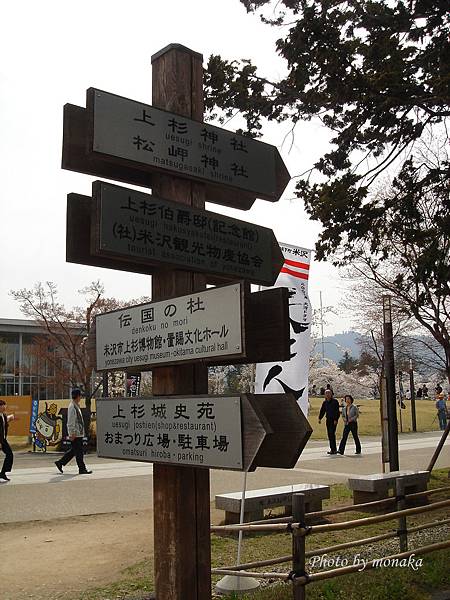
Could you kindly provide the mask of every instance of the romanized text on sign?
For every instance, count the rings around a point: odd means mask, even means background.
[[[87,107],[94,127],[91,133],[92,152],[111,157],[115,157],[184,176],[252,192],[261,197],[279,198],[289,179],[283,180],[282,190],[277,189],[276,163],[279,156],[278,151],[274,146],[207,124],[161,110],[149,105],[99,90],[91,88],[88,92]]]
[[[238,283],[163,301],[129,307],[96,316],[96,348],[97,370],[122,370],[132,367],[148,367],[190,360],[200,360],[213,357],[241,356],[244,352],[242,336],[242,286]]]
[[[98,233],[93,242],[92,253],[137,260],[151,264],[173,265],[207,273],[242,278],[261,285],[273,285],[284,259],[271,229],[204,210],[186,206],[151,195],[103,182],[98,181],[92,185],[96,211],[94,228]]]
[[[241,410],[240,397],[175,397],[130,398],[120,398],[98,399],[97,404],[97,445],[98,455],[104,457],[151,462],[163,462],[185,465],[235,469],[240,470],[242,466]]]

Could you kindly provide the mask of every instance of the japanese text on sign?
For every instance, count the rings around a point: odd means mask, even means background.
[[[210,357],[242,354],[241,307],[241,284],[235,284],[164,301],[130,307],[97,316],[96,327],[96,342],[97,370],[112,370],[138,366],[147,366],[171,363],[186,360],[197,360]]]
[[[99,239],[93,251],[102,254],[111,253],[128,258],[132,257],[142,261],[170,263],[211,273],[226,274],[247,278],[258,283],[270,285],[274,280],[272,260],[272,247],[273,233],[270,229],[207,211],[183,206],[148,194],[102,182],[94,182],[93,193],[96,204]]]
[[[97,404],[97,440],[99,456],[154,462],[166,462],[180,464],[239,469],[242,465],[240,397],[225,397],[161,398],[155,397],[150,399],[139,398],[127,399],[111,399],[99,400]]]
[[[238,135],[226,130],[178,116],[145,104],[95,89],[91,89],[94,122],[93,139],[93,151],[149,165],[153,167],[203,179],[219,184],[225,184],[256,193],[275,195],[276,191],[275,156],[276,149],[272,146]]]

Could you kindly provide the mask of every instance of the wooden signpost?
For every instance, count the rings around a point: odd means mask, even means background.
[[[203,292],[163,301],[131,306],[97,316],[85,344],[91,355],[91,362],[97,371],[132,370],[146,371],[161,364],[165,365],[198,362],[210,365],[217,365],[280,361],[290,359],[288,290],[284,288],[274,288],[251,294],[248,283],[241,282],[228,286],[213,288]]]
[[[245,210],[249,209],[257,197],[273,202],[279,199],[290,179],[288,171],[275,147],[204,123],[200,120],[186,118],[180,121],[180,112],[170,112],[148,105],[92,88],[87,91],[87,109],[69,104],[64,106],[64,126],[62,168],[146,187],[153,187],[153,174],[164,171],[175,176],[205,182],[206,201]]]
[[[211,594],[209,468],[251,470],[259,466],[293,468],[312,431],[292,395],[208,396],[207,364],[289,360],[289,328],[288,289],[276,288],[250,294],[250,282],[272,285],[284,260],[271,230],[204,210],[205,200],[246,210],[259,198],[277,202],[289,180],[289,174],[275,147],[203,123],[202,55],[173,43],[152,57],[152,105],[145,104],[92,88],[87,92],[87,109],[66,104],[64,111],[63,168],[153,189],[151,195],[99,181],[94,183],[93,198],[69,193],[67,208],[67,261],[152,275],[152,302],[101,315],[84,346],[97,370],[153,370],[153,394],[152,398],[106,399],[97,402],[98,455],[121,459],[154,461],[153,490],[155,525],[155,586],[157,600],[208,600]],[[206,283],[229,283],[237,279],[244,281],[206,291]]]
[[[117,459],[223,469],[242,471],[252,471],[259,467],[293,468],[313,431],[293,396],[289,394],[242,394],[238,396],[211,396],[197,395],[193,397],[175,396],[158,397],[106,398],[97,400],[97,451],[99,456]]]
[[[148,266],[194,270],[225,278],[244,278],[249,282],[261,285],[273,285],[284,262],[284,258],[272,230],[205,210],[189,208],[152,195],[98,181],[93,183],[93,199],[91,229],[91,253],[97,256],[110,257],[143,263]]]

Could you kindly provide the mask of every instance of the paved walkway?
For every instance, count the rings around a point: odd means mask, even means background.
[[[86,463],[93,471],[92,475],[79,476],[75,461],[66,467],[63,475],[58,473],[53,463],[58,454],[37,455],[17,452],[11,482],[0,483],[0,522],[13,522],[71,516],[147,509],[152,507],[152,485],[153,465],[148,463],[102,459],[90,454],[86,458]],[[346,456],[330,456],[326,454],[328,447],[323,441],[311,441],[293,470],[259,468],[248,475],[247,489],[302,483],[345,483],[347,479],[355,474],[367,474],[381,471],[380,452],[380,440],[374,437],[362,438],[363,453],[355,456],[353,442],[349,442]],[[399,436],[400,465],[402,469],[425,469],[441,436],[439,431],[422,434],[404,434]],[[211,470],[211,502],[216,494],[240,490],[242,486],[242,472]],[[450,444],[447,440],[436,467],[450,467]]]

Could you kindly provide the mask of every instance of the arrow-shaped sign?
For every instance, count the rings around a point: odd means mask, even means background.
[[[309,423],[292,394],[259,394],[255,395],[248,395],[249,400],[263,422],[266,418],[266,435],[251,466],[251,470],[257,467],[292,468],[296,465],[297,461],[313,431]]]
[[[312,432],[311,427],[292,396],[287,394],[261,395],[243,394],[239,396],[166,396],[97,399],[97,451],[99,456],[120,459],[246,471],[265,466],[281,468],[290,468],[294,466]],[[273,410],[268,409],[268,401],[275,406]],[[278,414],[284,410],[287,416],[283,417]]]
[[[102,257],[112,257],[130,262],[138,262],[149,267],[159,268],[163,267],[192,270],[234,279],[245,279],[253,283],[268,286],[273,285],[284,262],[283,256],[272,230],[205,210],[193,208],[140,192],[103,182],[98,181],[93,183],[93,198],[91,236],[91,254]]]
[[[88,109],[70,104],[64,105],[62,168],[99,177],[103,177],[145,187],[152,187],[152,173],[164,171],[183,177],[199,180],[205,184],[206,201],[248,211],[257,197],[272,201],[278,200],[290,179],[289,173],[277,149],[270,145],[213,126],[177,116],[144,104],[95,90],[88,90]],[[113,148],[103,146],[100,142],[94,148],[94,106],[98,117],[96,133],[100,136],[104,99],[108,118],[122,118],[109,111],[107,100],[112,99],[111,110],[117,105],[116,99],[123,100],[128,107],[145,118],[149,110],[161,118],[159,134],[163,136],[158,143],[161,156],[157,156],[155,150],[156,146],[148,145],[149,150],[144,151],[140,141],[145,138],[136,131],[136,141],[140,148],[135,157],[130,157],[120,149],[123,143],[111,136],[116,126],[107,126],[110,133],[103,142],[108,144],[113,143]],[[192,133],[190,137],[172,132],[176,121],[188,124]],[[135,121],[133,116],[132,126],[145,127],[145,121]],[[198,162],[198,168],[191,162],[192,171],[188,166],[188,160]],[[143,154],[152,154],[156,159],[142,158]],[[101,94],[99,101],[95,102],[95,92]],[[221,144],[225,144],[223,151],[219,146],[219,135]],[[188,150],[188,156],[183,157],[183,150]],[[146,129],[156,129],[147,123]],[[230,148],[236,157],[230,156]],[[138,148],[132,143],[132,150]]]
[[[290,177],[276,147],[214,126],[159,109],[149,105],[96,89],[91,87],[87,92],[87,110],[89,117],[88,148],[93,154],[138,165],[142,168],[173,174],[191,179],[206,181],[227,188],[234,188],[253,193],[258,197],[271,201],[277,201],[285,189]]]
[[[148,370],[156,366],[203,361],[209,365],[267,362],[288,360],[290,356],[288,290],[284,288],[274,288],[250,294],[250,286],[244,282],[215,288],[187,296],[172,298],[165,301],[126,307],[97,316],[85,341],[85,348],[89,356],[90,363],[95,370],[124,370],[138,372]]]

